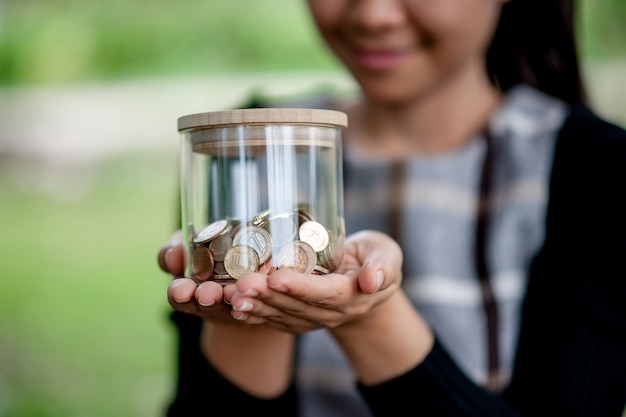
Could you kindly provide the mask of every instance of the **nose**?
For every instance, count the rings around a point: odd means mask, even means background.
[[[363,29],[371,31],[376,30],[384,30],[405,22],[406,18],[406,10],[402,0],[352,0],[353,6],[351,9],[350,19],[354,25]]]

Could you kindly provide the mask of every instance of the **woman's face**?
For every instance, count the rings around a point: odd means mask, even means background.
[[[451,84],[455,80],[472,79],[466,75],[478,72],[480,77],[487,77],[485,65],[485,55],[498,21],[503,0],[308,0],[309,7],[320,33],[329,46],[350,71],[370,99],[390,103],[402,103]]]

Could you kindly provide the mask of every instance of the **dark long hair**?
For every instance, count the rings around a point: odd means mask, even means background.
[[[548,94],[562,99],[569,103],[575,104],[587,102],[587,95],[581,77],[580,66],[575,33],[575,10],[574,0],[511,0],[503,5],[502,14],[487,56],[487,68],[492,79],[504,92],[519,83],[527,83]]]

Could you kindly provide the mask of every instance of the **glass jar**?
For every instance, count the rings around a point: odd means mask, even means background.
[[[186,115],[177,119],[181,140],[180,180],[181,184],[181,223],[187,258],[185,274],[199,282],[211,280],[224,284],[234,281],[247,272],[272,273],[275,269],[286,268],[309,274],[326,274],[336,269],[343,256],[344,226],[341,131],[347,126],[347,115],[341,112],[321,109],[251,108]]]

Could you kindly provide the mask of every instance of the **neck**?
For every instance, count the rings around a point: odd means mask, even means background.
[[[350,118],[350,127],[347,135],[350,146],[357,146],[361,151],[381,157],[400,158],[406,157],[413,153],[434,154],[450,151],[463,145],[484,127],[491,113],[500,101],[500,92],[484,77],[484,72],[474,71],[452,79],[409,101],[394,104],[380,103],[364,97],[347,111]]]

